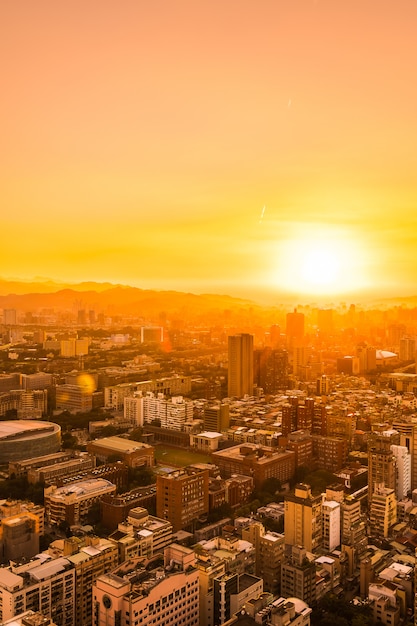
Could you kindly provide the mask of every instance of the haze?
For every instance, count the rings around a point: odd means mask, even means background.
[[[67,281],[109,281],[142,287],[229,293],[240,295],[292,293],[328,297],[340,295],[405,295],[415,293],[416,196],[417,94],[415,67],[417,6],[414,0],[350,0],[297,0],[136,2],[16,0],[1,5],[1,130],[0,183],[3,190],[1,276],[27,279],[37,275]]]

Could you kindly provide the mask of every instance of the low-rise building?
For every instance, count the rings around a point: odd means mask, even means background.
[[[221,451],[217,451],[212,454],[213,463],[217,465],[222,475],[228,478],[235,474],[242,474],[253,477],[255,487],[260,487],[265,480],[269,478],[276,478],[282,482],[286,482],[293,477],[295,469],[295,453],[291,451],[285,451],[275,450],[270,447],[247,443],[247,444],[234,446]]]
[[[106,626],[110,624],[121,626],[131,625],[140,620],[143,626],[164,626],[169,623],[185,626],[197,626],[199,622],[199,591],[198,570],[195,563],[195,556],[193,551],[177,544],[172,544],[165,549],[163,559],[157,558],[150,562],[145,559],[127,562],[110,574],[99,576],[93,587],[93,603],[94,607],[93,626]]]
[[[106,494],[116,493],[116,486],[112,483],[104,479],[98,478],[73,483],[62,487],[51,486],[45,489],[44,501],[46,518],[49,524],[58,524],[65,521],[71,526],[83,524],[87,519],[88,514],[91,508],[95,503],[99,503],[100,499]]]
[[[151,445],[130,440],[116,436],[95,440],[88,443],[87,448],[89,453],[96,456],[100,461],[105,462],[112,457],[117,457],[130,467],[152,467],[154,464],[154,449]]]

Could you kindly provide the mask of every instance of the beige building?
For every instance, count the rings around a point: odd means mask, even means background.
[[[99,576],[111,570],[117,566],[118,562],[118,552],[117,547],[113,542],[103,538],[93,537],[88,537],[81,540],[75,537],[71,537],[70,539],[64,540],[64,545],[63,554],[73,566],[75,570],[76,587],[75,590],[75,626],[89,626],[92,622],[92,585]]]
[[[294,546],[302,546],[312,553],[322,544],[322,514],[321,497],[312,495],[310,486],[302,483],[296,485],[294,494],[289,494],[285,496],[284,506],[285,510],[284,525],[284,529],[285,543]]]
[[[94,504],[99,502],[102,496],[116,492],[116,486],[109,481],[101,478],[82,480],[62,487],[51,486],[45,489],[44,496],[45,512],[46,518],[49,524],[58,524],[65,520],[70,526],[82,524],[86,521],[89,511]]]
[[[156,552],[162,552],[172,542],[173,530],[172,525],[169,521],[150,515],[146,509],[142,507],[136,507],[131,509],[125,522],[119,524],[117,530],[108,537],[118,546],[119,560],[120,563],[131,558],[142,557],[151,558]]]
[[[397,500],[394,489],[385,488],[381,483],[380,485],[376,485],[371,499],[370,510],[370,524],[371,534],[376,537],[388,537],[392,528],[397,522]]]
[[[51,618],[59,626],[75,626],[75,570],[67,558],[45,559],[38,557],[22,564],[0,569],[0,623],[9,620],[15,616],[29,610],[38,611],[43,615]]]
[[[110,574],[99,576],[93,586],[93,603],[94,609],[93,626],[131,626],[139,622],[143,626],[164,626],[168,625],[195,626],[199,625],[199,583],[194,551],[176,544],[172,544],[164,550],[163,561],[155,560],[153,564],[145,560],[139,561],[133,565],[126,563]],[[136,577],[129,576],[134,570]]]

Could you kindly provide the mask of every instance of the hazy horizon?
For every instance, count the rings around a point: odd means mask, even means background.
[[[363,297],[403,297],[414,292],[416,274],[417,190],[415,183],[417,132],[417,85],[414,76],[416,5],[415,0],[343,2],[331,0],[233,0],[196,3],[192,0],[110,3],[19,0],[3,4],[0,50],[6,62],[2,76],[0,178],[4,210],[0,271],[8,276],[58,276],[65,282],[98,281],[188,291],[247,294],[291,293],[293,298],[335,300]]]

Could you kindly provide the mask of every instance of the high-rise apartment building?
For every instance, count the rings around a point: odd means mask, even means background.
[[[370,503],[376,486],[382,484],[387,488],[395,490],[396,486],[396,459],[391,448],[392,445],[398,445],[399,441],[399,433],[396,431],[385,431],[382,433],[375,433],[368,442],[368,499]]]
[[[309,485],[299,483],[296,485],[294,494],[289,494],[285,496],[284,505],[285,509],[284,528],[285,543],[295,546],[304,546],[308,551],[312,552],[322,545],[322,505],[320,496],[313,496]],[[284,590],[280,591],[284,594]]]
[[[268,532],[260,522],[255,522],[242,529],[242,539],[249,541],[255,548],[255,574],[263,579],[265,592],[269,592],[275,596],[280,592],[281,574],[281,567],[284,556],[284,535],[274,532]]]
[[[350,496],[346,496],[342,504],[342,551],[346,553],[348,558],[348,573],[350,577],[359,565],[360,560],[366,550],[367,544],[367,533],[365,516],[362,514],[360,499]]]
[[[393,428],[398,432],[400,437],[399,441],[399,445],[406,446],[411,456],[411,489],[414,490],[417,486],[417,426],[415,423],[403,421],[393,421]]]
[[[323,535],[323,549],[330,552],[339,547],[341,542],[341,508],[340,503],[330,500],[324,500],[322,503],[322,513]]]
[[[53,619],[58,626],[75,626],[75,569],[68,559],[62,557],[51,560],[43,560],[39,556],[28,563],[16,564],[0,569],[0,624],[27,610],[38,611],[44,615]]]
[[[309,605],[314,605],[316,601],[316,568],[315,563],[308,560],[306,549],[298,545],[291,546],[291,554],[284,562],[282,567],[281,584],[281,594],[285,597],[295,597],[301,599]]]
[[[397,522],[397,501],[394,489],[384,487],[382,484],[376,484],[372,494],[370,506],[370,528],[372,536],[379,537],[388,537],[391,529]]]
[[[231,336],[228,337],[228,397],[242,397],[246,395],[252,396],[254,380],[253,373],[253,335],[245,333]]]
[[[391,451],[392,451],[396,461],[396,485],[395,489],[397,498],[399,500],[406,498],[407,494],[411,492],[411,456],[406,446],[391,445]]]

